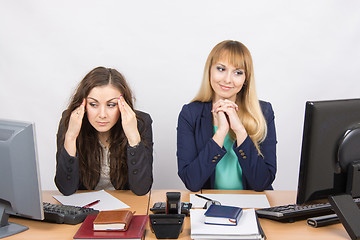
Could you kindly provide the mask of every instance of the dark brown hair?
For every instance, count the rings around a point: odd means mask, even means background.
[[[103,152],[99,140],[97,130],[90,124],[85,111],[80,132],[76,142],[77,152],[79,160],[80,180],[87,189],[94,189],[100,178],[101,164],[101,160],[103,156]],[[68,127],[70,116],[73,110],[80,106],[84,98],[86,98],[92,89],[100,86],[111,85],[118,89],[121,93],[128,105],[133,109],[133,98],[132,93],[124,77],[115,69],[101,67],[97,67],[88,73],[79,84],[63,117],[63,121],[65,131],[62,140],[64,143],[65,133]],[[109,149],[110,169],[110,179],[116,189],[122,189],[126,185],[128,178],[127,155],[127,139],[123,130],[121,122],[121,115],[110,131],[110,145]]]

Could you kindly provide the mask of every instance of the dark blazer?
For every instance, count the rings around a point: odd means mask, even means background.
[[[212,102],[199,102],[197,101],[184,105],[179,115],[177,130],[177,148],[178,174],[181,179],[187,188],[192,191],[198,191],[203,188],[208,189],[214,188],[215,178],[215,169],[217,164],[226,153],[225,147],[221,148],[213,139],[213,117],[211,112],[212,106]],[[274,120],[274,113],[271,104],[260,100],[260,105],[267,123],[267,138],[259,145],[263,156],[259,156],[254,144],[248,135],[245,140],[238,148],[235,140],[233,148],[237,156],[242,169],[243,177],[242,179],[244,188],[258,191],[262,191],[268,189],[272,189],[271,185],[275,178],[276,170],[276,134]]]
[[[151,188],[153,181],[152,165],[153,163],[153,151],[152,128],[151,126],[152,120],[149,114],[140,111],[136,111],[137,115],[144,121],[138,121],[138,127],[140,135],[144,137],[137,147],[133,147],[127,146],[128,181],[125,187],[121,189],[127,190],[131,190],[138,195],[145,195]],[[63,117],[60,121],[57,137],[57,150],[56,157],[57,161],[56,170],[55,183],[60,192],[67,196],[78,190],[86,190],[79,176],[79,160],[77,156],[73,157],[68,154],[64,147],[62,138],[66,131],[63,124]],[[146,144],[143,143],[145,139]]]

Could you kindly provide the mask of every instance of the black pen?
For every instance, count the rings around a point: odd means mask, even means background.
[[[211,199],[206,197],[199,194],[195,194],[195,196],[202,198],[209,201],[215,201]]]

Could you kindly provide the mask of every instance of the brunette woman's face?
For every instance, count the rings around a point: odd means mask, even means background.
[[[236,98],[236,94],[241,90],[245,81],[245,70],[240,68],[236,68],[223,59],[218,60],[220,61],[214,63],[211,67],[210,72],[210,80],[211,86],[215,94],[214,99],[214,103],[220,99],[227,99],[235,102]]]
[[[119,90],[110,84],[108,85],[96,87],[92,89],[87,97],[86,102],[86,110],[88,119],[91,125],[100,133],[107,133],[116,123],[119,118],[120,114],[119,109],[117,105],[117,101],[121,94]]]

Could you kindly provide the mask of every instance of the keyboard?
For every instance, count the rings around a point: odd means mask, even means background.
[[[92,208],[77,207],[75,206],[65,205],[53,204],[45,202],[43,203],[44,215],[44,220],[42,221],[48,222],[52,222],[62,224],[68,224],[75,225],[80,223],[83,222],[88,215],[97,215],[99,211]]]
[[[165,202],[156,202],[150,210],[155,214],[165,214],[166,204]],[[181,202],[181,214],[189,215],[190,210],[192,206],[192,203],[185,202]]]
[[[285,222],[293,222],[298,220],[302,220],[307,218],[320,216],[330,214],[335,214],[329,202],[325,203],[309,204],[300,205],[294,204],[279,206],[271,207],[269,208],[257,209],[256,212],[259,218],[266,218],[278,221]],[[360,207],[360,198],[353,198],[354,202]]]

